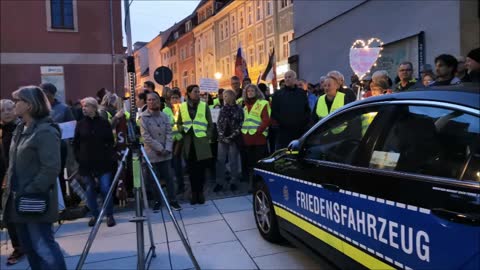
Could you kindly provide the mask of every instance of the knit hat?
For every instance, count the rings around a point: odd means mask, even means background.
[[[467,54],[467,58],[468,57],[479,63],[480,63],[480,48],[477,48],[472,50]]]

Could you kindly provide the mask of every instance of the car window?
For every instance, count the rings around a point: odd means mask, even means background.
[[[321,125],[308,137],[303,145],[305,159],[310,159],[337,162],[347,164],[352,164],[354,158],[361,143],[364,136],[369,133],[369,128],[377,117],[380,115],[378,107],[372,108],[360,109],[346,113],[332,119]]]
[[[479,129],[480,121],[478,117],[458,111],[435,107],[402,105],[396,111],[394,119],[383,141],[377,144],[371,157],[369,167],[376,168],[459,179],[472,180],[471,168],[466,174],[465,169],[467,160],[471,159],[471,166],[476,166],[478,172],[478,159]],[[476,152],[477,156],[472,158]]]

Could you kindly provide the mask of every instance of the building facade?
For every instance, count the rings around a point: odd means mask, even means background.
[[[383,50],[375,68],[371,72],[377,69],[384,69],[388,71],[391,78],[395,78],[398,64],[403,61],[412,61],[414,68],[415,74],[419,75],[419,68],[424,64],[429,64],[433,66],[435,57],[444,53],[451,54],[455,56],[465,55],[470,50],[479,46],[480,28],[479,24],[480,14],[478,1],[373,1],[357,0],[355,1],[301,1],[295,2],[294,10],[295,20],[294,24],[295,38],[291,44],[291,58],[298,67],[299,76],[311,82],[318,82],[320,77],[331,70],[338,70],[344,74],[347,79],[353,74],[349,62],[349,52],[352,45],[358,39],[367,41],[371,38],[380,38],[384,43]]]
[[[133,46],[133,54],[135,62],[136,83],[135,88],[137,92],[139,89],[143,89],[143,83],[150,79],[149,57],[148,50],[146,42],[136,42]]]
[[[156,85],[156,89],[160,89],[162,87],[156,83],[153,76],[155,71],[158,67],[162,66],[162,58],[161,51],[163,44],[163,40],[161,32],[159,35],[158,35],[149,42],[147,43],[146,47],[148,51],[148,61],[149,71],[148,78],[145,78],[145,82],[147,80],[152,81]],[[143,83],[141,86],[143,90]]]
[[[0,43],[0,92],[2,97],[10,97],[11,92],[24,85],[37,85],[43,82],[52,82],[58,87],[58,99],[65,101],[74,101],[87,96],[94,96],[97,91],[103,87],[123,94],[124,80],[124,68],[123,61],[121,1],[43,0],[36,1],[0,1],[0,32],[2,33]]]
[[[215,15],[215,24],[216,72],[222,74],[220,81],[220,87],[230,87],[230,77],[234,75],[236,57],[239,46],[242,47],[247,64],[250,78],[255,82],[267,66],[269,54],[275,49],[275,53],[277,62],[277,75],[280,80],[288,69],[288,58],[290,54],[289,42],[293,39],[293,0],[278,1],[268,0],[257,0],[253,1],[233,1]]]
[[[214,28],[215,22],[215,13],[218,8],[217,1],[211,0],[206,1],[201,1],[195,12],[197,17],[198,24],[193,28],[193,32],[195,43],[195,55],[196,81],[199,82],[201,78],[214,78],[214,74],[216,73],[216,63],[215,40],[215,32]]]
[[[147,44],[150,68],[150,80],[153,80],[153,72],[157,66],[167,66],[173,71],[173,80],[169,87],[178,87],[184,92],[189,84],[198,84],[202,78],[217,79],[220,87],[230,88],[230,77],[234,75],[235,63],[237,51],[241,44],[245,55],[250,77],[255,82],[267,66],[270,52],[275,49],[278,79],[282,79],[284,74],[289,68],[290,42],[293,38],[293,0],[287,0],[278,1],[272,0],[238,1],[222,0],[202,0],[191,15],[169,28]]]

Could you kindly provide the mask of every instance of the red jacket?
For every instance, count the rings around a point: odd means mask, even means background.
[[[259,145],[264,145],[267,143],[266,138],[262,133],[267,129],[270,124],[270,117],[268,113],[268,109],[266,105],[262,110],[261,117],[262,121],[256,133],[252,135],[248,134],[243,134],[242,132],[244,142],[246,146]],[[251,102],[245,101],[245,108],[250,112],[255,102]]]

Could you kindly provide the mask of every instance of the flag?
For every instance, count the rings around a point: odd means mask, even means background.
[[[246,61],[243,55],[241,46],[238,47],[235,63],[235,74],[238,78],[239,76],[240,81],[243,81],[243,79],[249,77],[247,65]]]
[[[265,70],[262,75],[262,78],[260,78],[264,81],[270,81],[275,89],[277,88],[277,80],[276,67],[276,63],[275,52],[273,48],[272,52],[269,57],[269,61]]]

